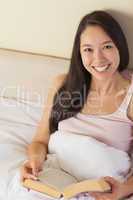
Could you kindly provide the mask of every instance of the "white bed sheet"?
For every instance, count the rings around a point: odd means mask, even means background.
[[[18,179],[15,178],[17,175],[19,179],[19,168],[24,160],[26,159],[26,147],[31,141],[35,131],[37,127],[37,125],[41,117],[43,109],[41,107],[37,107],[30,104],[27,104],[23,102],[17,102],[16,100],[10,99],[2,99],[0,102],[0,200],[3,200],[12,199],[11,195],[9,194],[15,194],[14,191],[13,187],[15,186],[15,182],[13,185],[13,181]],[[30,198],[26,199],[24,200],[30,200],[28,199]]]

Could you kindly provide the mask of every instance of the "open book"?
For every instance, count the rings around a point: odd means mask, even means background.
[[[43,173],[40,174],[37,181],[35,180],[27,179],[23,182],[23,186],[27,188],[32,189],[39,192],[43,193],[51,197],[58,198],[62,197],[62,196],[66,199],[72,198],[82,192],[97,191],[101,192],[108,191],[111,189],[109,184],[102,179],[97,179],[99,180],[94,179],[86,180],[79,182],[72,176],[65,172],[58,169],[47,168],[49,169],[45,169]]]

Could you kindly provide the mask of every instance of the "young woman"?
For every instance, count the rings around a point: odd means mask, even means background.
[[[28,149],[28,154],[29,160],[21,167],[21,179],[29,178],[34,179],[38,174],[47,155],[47,150],[50,134],[58,129],[58,123],[62,120],[72,117],[79,113],[85,116],[94,115],[92,116],[100,117],[104,115],[104,120],[112,120],[109,116],[113,117],[114,127],[108,127],[108,130],[112,129],[110,137],[110,144],[113,144],[115,133],[119,131],[115,127],[119,115],[123,122],[123,130],[120,136],[126,140],[122,147],[119,141],[119,137],[115,137],[115,145],[122,150],[130,152],[131,148],[131,141],[132,135],[131,128],[133,125],[133,100],[132,96],[133,88],[133,83],[122,76],[121,73],[127,67],[129,60],[129,54],[126,40],[120,26],[113,17],[104,11],[95,11],[83,17],[80,23],[75,37],[70,66],[68,73],[60,75],[54,79],[52,88],[49,92],[47,103],[43,116],[40,122],[34,138]],[[133,177],[131,176],[127,181],[122,184],[113,178],[107,177],[104,179],[111,184],[112,189],[111,193],[91,193],[97,200],[102,199],[118,200],[118,199],[126,197],[133,193]],[[103,133],[102,137],[103,141],[107,133]],[[124,120],[126,120],[126,127],[124,124]],[[124,100],[128,98],[128,102]]]

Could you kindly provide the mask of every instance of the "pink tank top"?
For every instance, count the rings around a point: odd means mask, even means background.
[[[127,93],[123,101],[119,107],[116,111],[110,114],[102,115],[94,115],[79,113],[76,115],[67,119],[60,121],[58,126],[58,130],[67,131],[73,132],[73,133],[91,136],[105,143],[121,150],[126,151],[128,152],[130,149],[131,141],[133,141],[133,132],[132,134],[133,121],[128,118],[127,113],[128,106],[130,101],[133,94],[133,77],[132,80],[131,84],[128,89]]]

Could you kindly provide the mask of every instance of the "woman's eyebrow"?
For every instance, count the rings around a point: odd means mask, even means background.
[[[107,41],[105,41],[101,44],[112,43],[112,41],[110,40]]]
[[[85,47],[90,47],[94,45],[92,45],[88,44],[84,44],[80,46]]]
[[[80,46],[84,47],[92,47],[94,45],[88,44],[84,44]],[[100,44],[103,44],[112,43],[112,41],[110,40],[106,41],[105,41]]]

